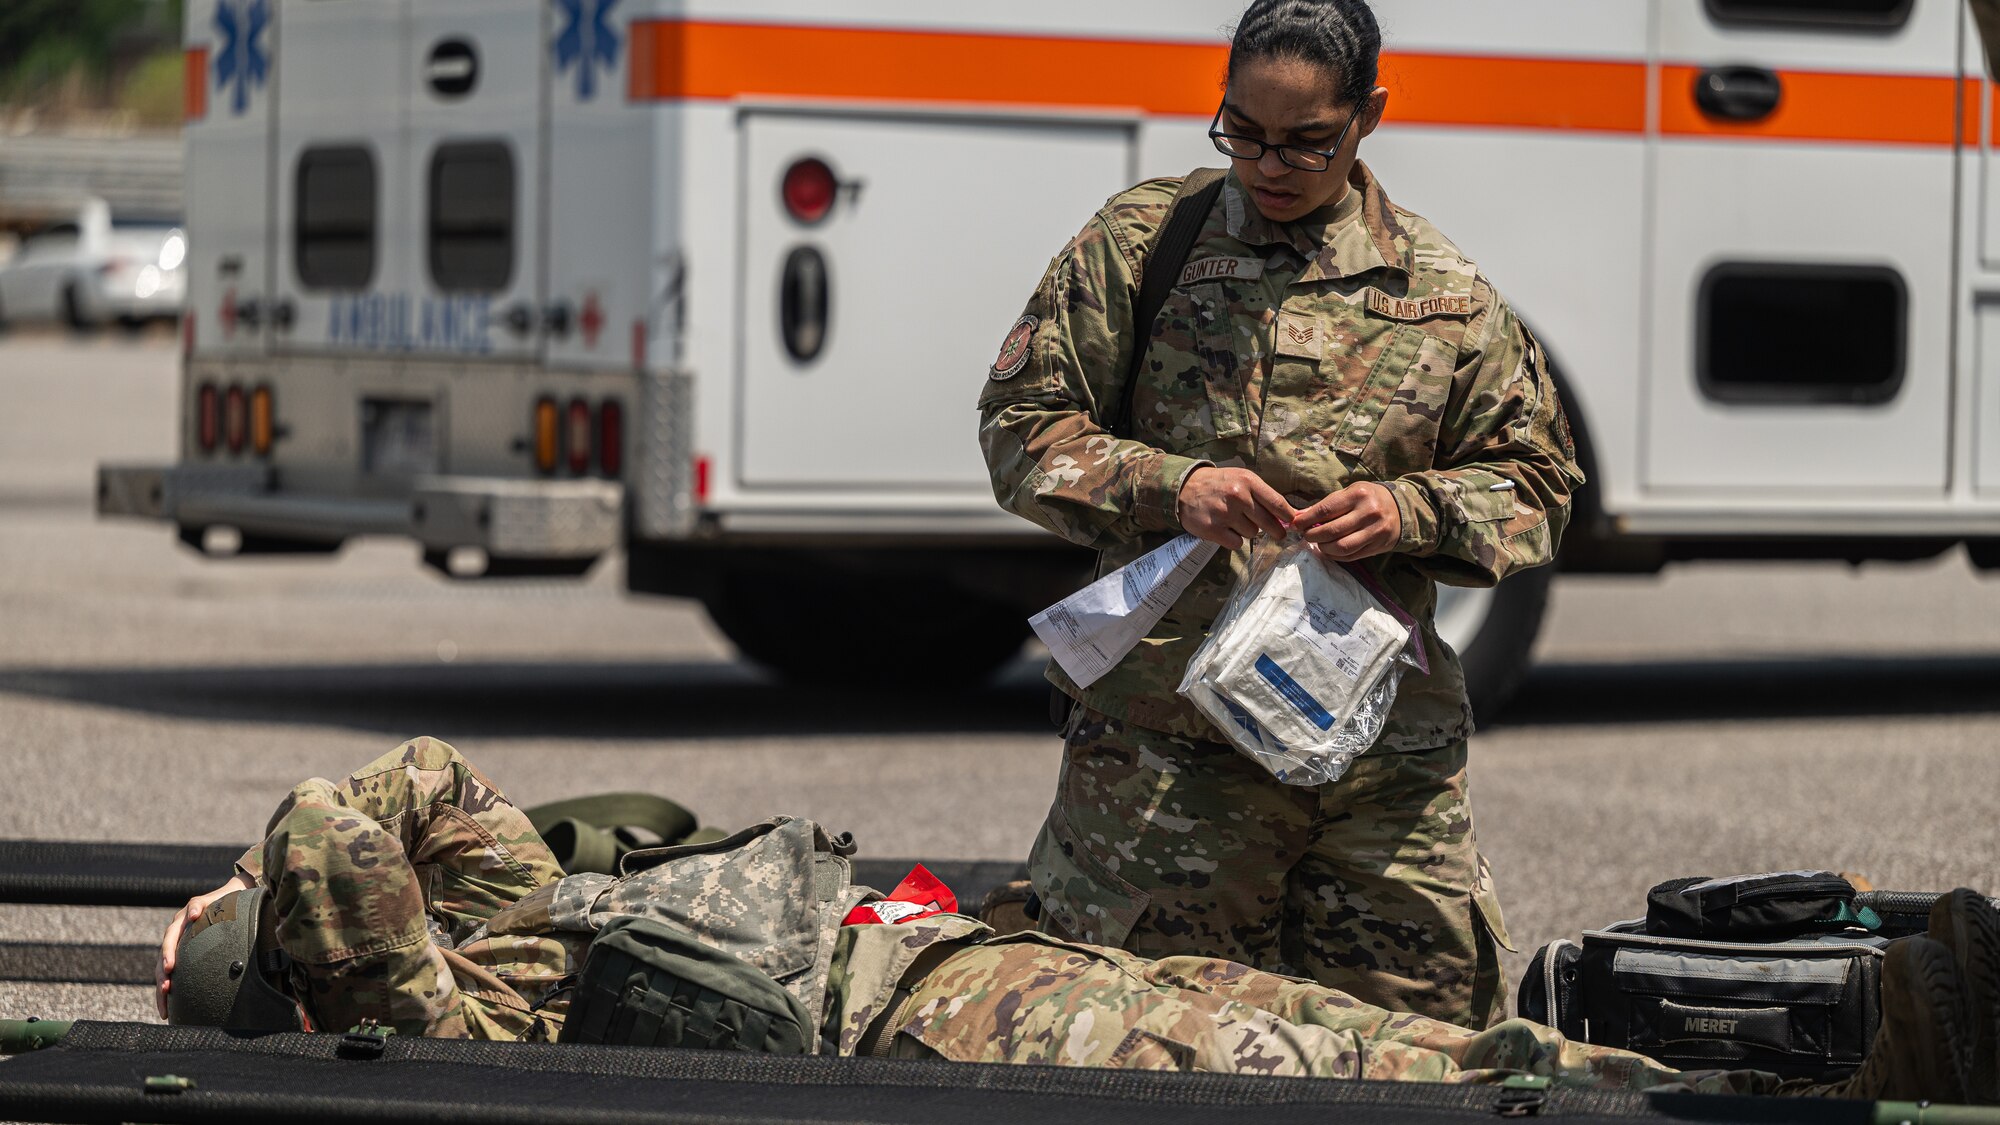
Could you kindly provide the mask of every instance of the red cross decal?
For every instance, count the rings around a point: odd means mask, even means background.
[[[594,349],[605,321],[601,308],[597,292],[593,290],[587,293],[579,319],[580,328],[587,348]]]

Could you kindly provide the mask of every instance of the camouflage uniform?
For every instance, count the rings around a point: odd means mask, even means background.
[[[1767,1073],[1748,1071],[1678,1071],[1634,1053],[1570,1041],[1553,1029],[1516,1018],[1479,1031],[1370,1005],[1337,990],[1218,959],[1185,956],[1153,960],[1110,948],[1067,942],[1033,933],[986,940],[954,953],[911,985],[896,1014],[891,1055],[965,1061],[1381,1080],[1494,1083],[1522,1073],[1552,1077],[1560,1085],[1580,1088],[1746,1094],[1776,1094],[1782,1080]],[[834,965],[832,1003],[884,963],[909,960],[909,950],[969,919],[948,918],[890,926],[849,927]]]
[[[981,441],[1001,505],[1120,566],[1181,532],[1176,500],[1187,475],[1204,464],[1250,468],[1299,508],[1357,481],[1381,481],[1395,496],[1403,530],[1392,552],[1367,564],[1420,623],[1432,672],[1406,675],[1382,738],[1351,779],[1302,793],[1232,762],[1216,731],[1174,688],[1247,562],[1247,550],[1220,553],[1133,653],[1086,690],[1050,666],[1050,680],[1083,706],[1071,717],[1063,784],[1031,858],[1031,875],[1055,925],[1074,936],[1155,956],[1204,952],[1249,960],[1262,968],[1299,968],[1372,1001],[1476,1025],[1499,1011],[1504,991],[1492,946],[1508,944],[1464,804],[1464,741],[1474,729],[1459,661],[1434,630],[1435,581],[1482,587],[1552,559],[1580,473],[1543,352],[1482,274],[1426,220],[1392,204],[1360,163],[1344,199],[1289,225],[1264,219],[1231,175],[1154,327],[1133,399],[1130,435],[1115,439],[1102,424],[1131,358],[1133,305],[1145,259],[1180,181],[1152,180],[1113,198],[1051,264],[983,390]]]
[[[1674,1088],[1731,1093],[1773,1093],[1779,1080],[1756,1072],[1677,1072],[1629,1052],[1568,1042],[1555,1030],[1515,1019],[1481,1032],[1371,1006],[1333,989],[1216,959],[1181,957],[1155,961],[1117,950],[1026,933],[1002,938],[970,916],[941,915],[901,924],[838,925],[848,907],[880,896],[822,872],[846,859],[812,822],[779,817],[718,844],[658,850],[671,860],[635,874],[561,876],[525,817],[451,746],[417,738],[337,783],[315,779],[298,786],[274,816],[267,841],[240,860],[241,870],[274,890],[279,941],[300,966],[293,985],[321,1029],[343,1029],[370,1017],[405,1034],[496,1039],[549,1038],[565,1008],[552,986],[580,961],[590,933],[616,914],[642,913],[684,925],[700,940],[740,955],[822,1013],[822,1051],[850,1055],[879,1038],[894,1055],[972,1061],[1406,1080],[1496,1082],[1515,1072],[1549,1075],[1565,1085],[1614,1089]]]
[[[559,865],[525,816],[451,746],[421,737],[392,750],[338,783],[314,778],[295,787],[270,820],[265,841],[238,859],[238,871],[270,889],[278,941],[294,961],[292,984],[315,1028],[342,1031],[371,1017],[403,1034],[453,1038],[518,1039],[530,1033],[536,1008],[567,970],[571,952],[561,937],[529,935],[486,936],[482,926],[498,911],[563,877]]]

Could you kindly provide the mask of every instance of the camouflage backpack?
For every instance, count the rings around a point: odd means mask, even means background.
[[[811,820],[777,817],[716,841],[631,851],[620,860],[620,875],[582,874],[567,877],[494,917],[494,933],[525,924],[553,930],[596,933],[565,1022],[563,1041],[594,1033],[596,1042],[629,1042],[617,1028],[633,1028],[646,1045],[731,1045],[749,1050],[767,1021],[776,1026],[774,1043],[786,1042],[785,1023],[804,1016],[807,1050],[817,1050],[817,1029],[824,1015],[826,980],[841,919],[873,891],[851,884],[852,838],[831,835]],[[790,997],[797,1009],[770,1000],[769,983]],[[606,1011],[604,1004],[627,1004],[629,1012]],[[646,921],[648,926],[612,924],[626,918]]]

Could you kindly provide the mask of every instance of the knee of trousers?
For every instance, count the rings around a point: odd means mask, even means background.
[[[396,837],[373,820],[349,808],[316,800],[296,802],[280,815],[265,843],[264,880],[270,890],[278,941],[294,960],[310,964],[325,964],[400,948],[428,938],[428,925],[420,884]]]
[[[463,754],[444,741],[429,737],[417,737],[395,747],[352,774],[350,781],[379,800],[386,799],[418,806],[441,801],[455,804],[467,779],[477,779],[490,790],[491,785]]]

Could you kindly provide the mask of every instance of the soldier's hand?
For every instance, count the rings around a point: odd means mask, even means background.
[[[1178,498],[1178,513],[1185,530],[1199,538],[1232,550],[1261,531],[1281,539],[1295,512],[1290,504],[1251,470],[1205,466],[1192,471],[1184,481]]]
[[[194,897],[174,915],[164,933],[156,970],[156,1005],[161,1020],[167,1019],[167,995],[171,987],[171,979],[181,935],[187,924],[199,918],[210,903],[232,892],[250,889],[253,885],[239,873],[213,891]]]
[[[1292,528],[1302,533],[1305,540],[1315,545],[1323,556],[1340,561],[1353,561],[1387,553],[1393,549],[1402,531],[1400,514],[1394,495],[1387,486],[1374,482],[1357,482],[1335,492],[1298,514],[1292,522]]]

